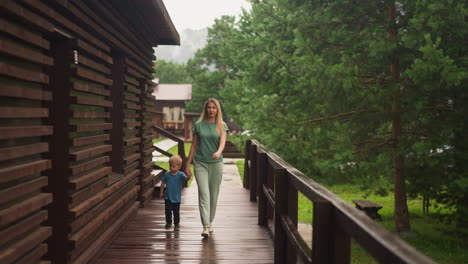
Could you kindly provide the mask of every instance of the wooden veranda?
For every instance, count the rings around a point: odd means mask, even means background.
[[[216,218],[214,224],[214,231],[209,239],[203,239],[200,234],[202,230],[198,209],[197,187],[194,181],[190,187],[184,189],[181,207],[181,231],[165,230],[164,203],[162,199],[155,197],[143,208],[138,211],[136,215],[121,232],[96,262],[97,264],[154,263],[273,263],[274,253],[273,241],[268,230],[257,225],[257,207],[255,203],[249,201],[249,192],[241,186],[231,185],[231,179],[225,179],[220,194]]]

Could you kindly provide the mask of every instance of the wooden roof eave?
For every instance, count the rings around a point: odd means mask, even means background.
[[[168,13],[162,0],[148,0],[146,1],[133,1],[131,2],[138,10],[142,16],[142,18],[149,29],[151,36],[148,36],[154,46],[161,45],[180,45],[180,37]]]

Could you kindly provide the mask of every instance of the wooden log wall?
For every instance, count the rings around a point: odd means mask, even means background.
[[[145,40],[140,25],[107,1],[25,0],[12,1],[6,0],[0,2],[0,103],[0,263],[86,263],[92,260],[126,222],[152,195],[154,181],[152,157],[152,115],[155,111],[155,99],[149,90],[154,57],[151,43]]]
[[[152,94],[152,89],[149,88],[154,86],[152,83],[148,82],[140,84],[141,90],[143,91],[140,97],[141,112],[140,116],[140,120],[142,124],[140,134],[142,139],[139,150],[139,156],[141,156],[140,171],[142,176],[140,179],[139,184],[141,188],[138,198],[143,208],[145,203],[151,199],[157,179],[158,175],[153,173],[154,164],[152,160],[152,153],[154,150],[152,139],[157,136],[152,127],[157,124],[153,120],[153,114],[156,113],[155,102],[155,98]]]

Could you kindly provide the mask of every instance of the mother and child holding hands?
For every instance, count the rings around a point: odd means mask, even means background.
[[[181,196],[182,184],[184,180],[188,180],[192,175],[190,168],[193,161],[194,168],[194,172],[198,188],[199,209],[203,228],[201,235],[207,239],[213,231],[212,223],[215,216],[220,185],[222,180],[223,168],[223,158],[222,153],[225,146],[228,127],[222,120],[222,112],[219,102],[213,98],[209,98],[204,105],[204,110],[193,128],[193,140],[189,155],[182,173],[180,170],[183,162],[179,156],[174,156],[169,160],[170,166],[170,171],[166,172],[162,180],[160,196],[165,198],[166,228],[171,228],[172,222],[172,213],[174,216],[174,230],[179,230],[180,215],[179,212]],[[163,196],[164,187],[166,187],[166,191]]]

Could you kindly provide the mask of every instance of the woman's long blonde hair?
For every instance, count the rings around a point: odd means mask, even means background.
[[[203,111],[198,121],[202,121],[207,119],[208,115],[206,108],[208,103],[214,103],[218,111],[217,110],[217,114],[215,118],[216,129],[220,137],[224,130],[223,120],[222,116],[223,117],[221,108],[220,104],[217,99],[213,98],[210,98],[205,101]]]

